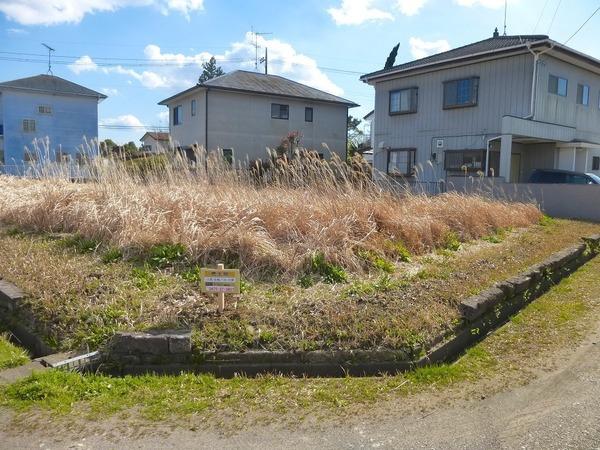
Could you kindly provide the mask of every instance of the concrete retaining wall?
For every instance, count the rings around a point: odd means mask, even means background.
[[[406,352],[390,350],[382,351],[359,350],[353,351],[272,352],[266,351],[226,352],[192,352],[190,331],[158,331],[146,333],[118,333],[107,348],[104,355],[105,362],[112,372],[119,374],[162,373],[177,373],[184,371],[212,373],[222,377],[228,377],[241,373],[252,375],[268,372],[315,376],[373,375],[403,371],[430,364],[451,361],[463,352],[470,345],[479,340],[522,308],[600,252],[600,234],[583,239],[583,243],[573,246],[555,254],[543,262],[531,267],[521,274],[498,283],[478,294],[462,301],[459,306],[463,320],[449,333],[438,337],[431,342],[425,355],[414,360]]]
[[[502,200],[506,200],[522,202],[532,202],[538,205],[543,212],[553,217],[584,220],[600,222],[600,185],[548,184],[529,184],[525,183],[513,184],[487,178],[481,179],[477,178],[449,177],[446,190],[479,194]]]

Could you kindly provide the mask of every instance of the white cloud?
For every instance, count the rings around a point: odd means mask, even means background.
[[[276,39],[266,39],[262,36],[258,36],[257,42],[261,49],[268,48],[269,64],[268,70],[270,74],[281,75],[312,87],[337,95],[343,95],[343,90],[330,80],[328,76],[319,69],[316,60],[296,51],[290,44]],[[254,68],[254,36],[248,31],[244,41],[233,43],[230,50],[226,51],[224,55],[215,55],[216,59],[243,61],[236,64],[247,69]]]
[[[142,127],[144,126],[140,120],[135,116],[131,114],[125,114],[127,115],[122,115],[115,118],[102,119],[99,121],[101,125],[114,126],[137,127]]]
[[[458,5],[467,7],[480,6],[492,9],[499,9],[505,6],[505,0],[454,0]],[[519,0],[509,0],[509,3],[517,3]]]
[[[411,37],[409,41],[412,56],[417,59],[422,58],[434,54],[450,50],[450,45],[447,40],[425,41],[419,38]]]
[[[408,16],[412,16],[418,14],[419,12],[427,2],[427,0],[398,0],[396,5],[402,14]]]
[[[189,18],[189,13],[203,9],[203,0],[51,0],[0,0],[0,12],[4,13],[8,19],[24,25],[54,25],[62,23],[79,23],[85,15],[100,12],[111,12],[126,7],[133,7],[152,6],[157,8],[164,14],[174,11],[178,12]]]
[[[84,55],[68,66],[70,70],[74,72],[75,74],[79,74],[83,72],[92,72],[97,70],[98,68],[97,64],[93,61],[91,57],[87,55]]]
[[[337,25],[358,25],[366,22],[386,20],[393,20],[393,15],[386,11],[372,7],[373,0],[343,0],[339,8],[329,8],[327,11]]]
[[[205,52],[189,55],[169,53],[163,53],[159,46],[151,44],[146,46],[144,52],[147,58],[157,66],[152,69],[140,72],[123,66],[100,67],[88,56],[84,56],[69,66],[72,71],[78,74],[84,71],[97,71],[102,73],[123,75],[137,81],[144,86],[151,89],[162,88],[188,88],[195,85],[201,72],[201,65],[213,56],[226,72],[241,68],[251,70],[254,66],[255,51],[254,46],[254,37],[249,31],[245,36],[243,41],[232,43],[229,50],[219,55]],[[269,55],[269,73],[287,77],[304,84],[326,91],[335,95],[343,95],[343,90],[338,86],[324,73],[320,70],[315,60],[298,52],[289,44],[277,39],[269,39],[259,36],[256,43],[263,49],[268,47]]]
[[[118,89],[114,88],[110,88],[106,87],[107,88],[102,88],[102,92],[107,95],[110,96],[117,96],[119,93]]]
[[[161,112],[157,114],[158,122],[159,120],[159,125],[163,125],[164,124],[168,125],[169,121],[169,111],[167,110],[163,111],[161,111]]]
[[[24,30],[26,29],[18,28],[9,28],[6,30],[8,34],[17,35],[21,35],[28,34],[28,31]]]

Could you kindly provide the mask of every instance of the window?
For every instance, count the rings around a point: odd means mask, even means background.
[[[410,88],[408,89],[403,89],[389,92],[389,114],[391,115],[400,114],[417,113],[418,97],[418,88]]]
[[[313,108],[311,107],[306,107],[305,110],[305,122],[313,122]]]
[[[592,159],[592,170],[594,170],[595,171],[600,170],[600,156],[594,156]]]
[[[567,96],[568,88],[568,80],[564,78],[553,75],[549,75],[548,89],[550,93],[565,97]]]
[[[196,100],[191,100],[191,116],[195,116],[196,114]]]
[[[277,104],[271,104],[271,117],[275,119],[279,119],[288,120],[289,118],[289,105]]]
[[[485,172],[485,166],[486,150],[448,150],[445,152],[444,169],[447,171],[456,171],[463,172],[466,166],[467,172],[476,172],[480,171]],[[492,153],[499,153],[497,152],[490,152],[490,167],[493,167],[493,157]]]
[[[38,105],[38,113],[40,114],[44,114],[48,115],[52,113],[52,109],[50,105]]]
[[[413,176],[414,172],[416,153],[416,149],[392,149],[388,151],[387,174],[395,176]]]
[[[0,136],[4,135],[3,134],[3,124],[0,124]]]
[[[183,106],[179,105],[173,108],[173,125],[178,125],[182,124],[182,118],[183,120],[182,113],[182,107]]]
[[[476,106],[478,101],[478,94],[479,78],[477,77],[448,81],[444,83],[444,95],[443,104],[444,109],[447,109],[463,107]]]
[[[585,106],[589,106],[590,90],[589,86],[580,84],[578,84],[577,89],[577,104],[583,105]]]
[[[31,119],[23,119],[22,126],[22,131],[28,133],[32,133],[36,131],[36,124],[35,120]]]
[[[223,154],[223,158],[230,164],[233,164],[233,149],[227,148],[226,148],[222,150]]]

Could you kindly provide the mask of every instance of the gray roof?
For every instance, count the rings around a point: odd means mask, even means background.
[[[41,92],[46,93],[85,96],[94,97],[100,100],[107,98],[107,96],[80,85],[56,76],[50,75],[38,75],[30,77],[4,82],[0,83],[0,90],[6,88]]]
[[[427,65],[442,64],[451,60],[472,57],[479,54],[493,52],[500,52],[517,47],[525,47],[533,42],[546,41],[550,38],[545,35],[517,35],[513,36],[497,36],[460,47],[444,52],[395,66],[389,69],[381,70],[364,75],[360,79],[364,81],[369,78],[381,76],[390,73],[400,72],[418,68]]]
[[[198,89],[212,89],[254,93],[287,97],[342,104],[352,107],[358,106],[356,103],[280,76],[240,70],[237,70],[215,78],[214,78],[187,90],[179,93],[160,102],[159,104],[165,104],[170,100]]]

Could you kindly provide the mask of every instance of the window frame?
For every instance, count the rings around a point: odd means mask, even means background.
[[[39,104],[37,110],[38,114],[43,115],[52,115],[52,106],[47,104]]]
[[[191,101],[191,105],[190,109],[191,115],[192,117],[196,116],[197,112],[197,103],[195,99],[192,99]]]
[[[472,76],[470,77],[464,77],[448,80],[443,82],[443,110],[447,110],[465,108],[474,107],[478,106],[479,98],[479,94],[480,76]],[[471,99],[469,103],[458,103],[458,96],[459,82],[468,80],[472,83],[470,91],[471,91]],[[447,86],[452,83],[456,83],[456,103],[452,104],[448,104],[447,91]]]
[[[224,148],[223,147],[222,152],[223,159],[227,162],[232,165],[234,161],[234,149],[232,148]]]
[[[172,123],[173,121],[173,126],[177,126],[182,125],[183,121],[182,120],[182,112],[183,110],[182,105],[178,105],[173,108],[173,118]]]
[[[447,172],[463,172],[462,166],[467,166],[467,173],[476,173],[480,171],[485,173],[486,167],[486,157],[487,153],[485,149],[450,149],[444,151],[444,170]],[[465,164],[464,159],[466,153],[471,153],[478,154],[481,158],[481,167],[471,167]],[[462,154],[462,161],[460,167],[449,166],[448,161],[448,154],[459,155],[457,154]],[[490,155],[491,157],[492,152],[491,150]]]
[[[314,108],[312,107],[305,107],[305,122],[312,123],[313,123],[314,119]],[[310,110],[310,118],[307,117],[307,115]]]
[[[287,104],[271,103],[271,119],[284,120],[289,120],[289,109],[290,111],[289,104]],[[282,110],[283,106],[287,112],[285,116],[281,114]],[[274,113],[274,107],[278,107],[278,113],[276,116]]]
[[[414,177],[415,175],[416,159],[416,155],[417,147],[410,147],[408,148],[391,148],[387,150],[386,174],[389,176],[401,178]],[[391,157],[392,153],[400,153],[403,152],[408,153],[407,164],[407,173],[390,173],[390,165]]]
[[[36,119],[25,118],[23,119],[22,120],[22,132],[25,133],[35,133],[37,128]],[[30,127],[31,124],[33,124],[33,127]],[[26,128],[26,124],[27,122],[27,126]]]
[[[596,171],[600,170],[600,156],[592,156],[592,171]]]
[[[582,83],[578,83],[577,86],[577,92],[576,103],[579,105],[589,107],[590,103],[590,86]],[[587,91],[587,99],[585,95]],[[586,100],[588,101],[583,101]]]
[[[566,78],[557,75],[551,74],[549,74],[548,79],[548,92],[551,94],[566,98],[568,96],[569,80]],[[565,81],[565,91],[564,95],[560,93],[560,83],[561,79]],[[554,92],[551,88],[553,83],[551,83],[551,82],[554,77],[556,80],[556,92]]]
[[[418,112],[418,92],[419,88],[416,86],[411,87],[392,90],[388,92],[388,113],[390,116],[399,115],[414,114]],[[395,94],[400,94],[404,92],[408,92],[409,98],[409,110],[404,110],[400,109],[397,111],[392,111],[392,96]],[[398,106],[401,108],[401,98]]]

